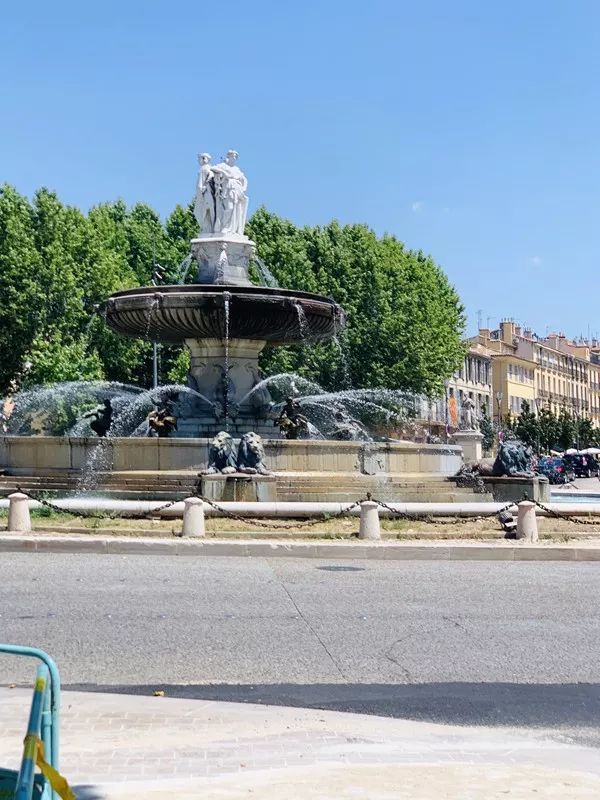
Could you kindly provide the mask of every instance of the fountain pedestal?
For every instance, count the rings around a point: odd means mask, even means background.
[[[464,459],[466,463],[480,461],[482,457],[482,448],[483,436],[478,430],[458,430],[453,435],[453,440],[455,444],[460,445],[463,449]]]
[[[229,411],[247,409],[261,409],[272,401],[268,390],[259,390],[251,395],[244,404],[245,397],[261,379],[261,375],[258,364],[258,357],[267,342],[261,340],[233,338],[228,343],[219,339],[186,339],[185,343],[190,351],[190,370],[188,378],[189,386],[203,395],[210,401],[223,407],[226,401],[229,406]]]
[[[230,234],[217,233],[213,234],[202,234],[191,242],[191,251],[198,265],[197,283],[204,284],[247,286],[251,285],[248,275],[249,264],[254,252],[255,245],[248,237],[237,234]]]
[[[198,488],[202,496],[215,502],[229,501],[246,502],[277,502],[277,478],[273,475],[253,475],[242,473],[237,473],[226,475],[217,473],[210,475],[200,475]]]

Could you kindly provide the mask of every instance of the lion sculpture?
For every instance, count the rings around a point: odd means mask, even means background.
[[[485,459],[466,466],[465,472],[471,471],[481,476],[496,477],[508,477],[521,478],[530,477],[534,474],[532,470],[532,450],[517,438],[507,436],[500,444],[495,459]]]
[[[253,474],[268,475],[269,473],[264,463],[265,455],[264,447],[260,435],[254,432],[249,432],[242,435],[238,448],[237,463],[238,471],[249,474]]]
[[[234,473],[237,471],[234,442],[230,434],[225,431],[221,431],[212,439],[209,452],[208,468],[203,470],[203,474],[213,474],[217,473],[228,474]]]

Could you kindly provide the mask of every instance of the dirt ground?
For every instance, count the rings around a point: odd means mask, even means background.
[[[251,520],[244,522],[232,519],[206,517],[206,536],[239,538],[244,535],[265,538],[281,538],[287,536],[303,539],[348,539],[358,536],[358,517],[345,517],[334,519],[308,520]],[[32,526],[35,531],[41,533],[51,532],[105,535],[118,535],[167,537],[180,535],[182,523],[181,519],[141,519],[113,518],[109,516],[88,518],[55,512],[48,509],[39,509],[32,512]],[[482,540],[503,538],[505,535],[496,517],[483,519],[461,518],[420,521],[381,519],[382,537],[388,539],[457,539]],[[583,524],[564,519],[538,517],[539,537],[561,541],[585,538],[596,538],[600,533],[600,518],[578,518],[586,520]],[[5,531],[7,515],[5,510],[0,515],[0,525]]]

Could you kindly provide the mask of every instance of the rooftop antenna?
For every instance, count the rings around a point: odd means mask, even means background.
[[[481,309],[479,309],[477,310],[478,330],[482,328],[482,313],[483,313]]]

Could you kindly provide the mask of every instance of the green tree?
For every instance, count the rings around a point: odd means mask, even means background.
[[[41,266],[41,260],[36,245],[33,211],[28,201],[7,184],[0,188],[0,295],[2,299],[0,305],[0,393],[6,393],[14,382],[19,382],[23,369],[25,356],[41,323],[44,304],[43,291],[37,279]]]
[[[190,206],[177,206],[164,224],[149,206],[139,203],[128,209],[123,201],[99,204],[86,215],[61,203],[55,193],[40,188],[31,204],[8,186],[0,192],[0,285],[3,301],[0,311],[0,390],[6,391],[13,379],[21,380],[25,361],[35,362],[28,372],[28,382],[102,376],[109,380],[150,385],[152,373],[152,343],[115,335],[96,312],[100,303],[116,291],[150,283],[154,261],[167,268],[167,279],[172,280],[198,229]],[[271,268],[281,286],[330,295],[346,309],[349,324],[332,342],[314,343],[309,340],[299,346],[265,350],[261,361],[265,372],[296,371],[330,389],[354,387],[390,387],[437,395],[443,391],[443,381],[460,365],[465,351],[460,339],[464,328],[464,313],[460,300],[441,269],[426,255],[408,249],[391,235],[379,238],[365,225],[342,225],[334,221],[324,226],[301,228],[261,208],[250,219],[247,232],[257,244],[258,254]],[[182,379],[188,356],[181,347],[161,347],[162,375]],[[187,278],[192,281],[195,268],[191,264]]]
[[[599,430],[594,426],[592,421],[588,418],[578,418],[575,423],[576,432],[575,433],[575,439],[580,450],[593,446],[597,446]]]
[[[563,451],[574,446],[575,442],[576,431],[575,422],[572,416],[563,408],[558,416],[559,432],[558,442]]]
[[[548,454],[550,450],[560,446],[559,443],[561,428],[559,421],[554,413],[549,409],[544,407],[540,411],[538,423],[540,434],[540,451]]]
[[[88,342],[83,336],[76,340],[70,339],[66,344],[63,340],[60,330],[54,329],[50,335],[37,335],[26,355],[26,361],[29,366],[23,383],[25,387],[44,383],[83,380],[98,380],[104,377],[103,366],[96,351],[89,349]]]
[[[531,446],[537,451],[540,447],[540,430],[538,420],[536,416],[531,410],[529,403],[523,399],[521,406],[521,411],[516,421],[514,430],[517,436],[527,445]]]
[[[483,436],[482,445],[483,450],[487,452],[491,451],[493,448],[495,435],[493,422],[487,414],[486,410],[484,409],[481,416],[480,423],[480,431]]]
[[[347,331],[338,343],[265,351],[262,362],[266,372],[294,371],[318,381],[327,388],[337,389],[349,384],[357,388],[390,387],[437,395],[443,391],[443,381],[457,369],[465,355],[461,337],[464,327],[464,312],[458,296],[439,267],[423,253],[408,250],[391,235],[380,239],[365,225],[340,225],[334,221],[323,227],[301,229],[262,208],[249,221],[247,231],[256,243],[259,255],[269,266],[281,286],[330,295],[344,307],[348,317]]]

